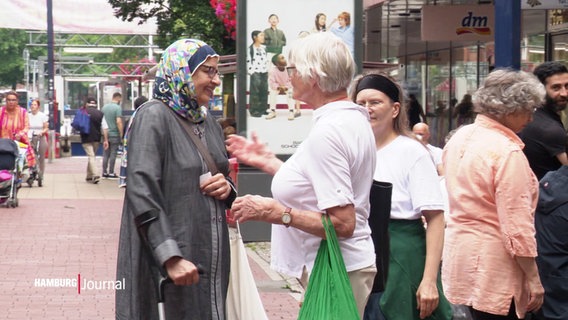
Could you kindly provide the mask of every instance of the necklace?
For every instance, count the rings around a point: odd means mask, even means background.
[[[194,126],[193,131],[193,133],[199,137],[201,139],[203,135],[204,131],[204,128],[201,127],[199,123],[198,125],[197,122]]]

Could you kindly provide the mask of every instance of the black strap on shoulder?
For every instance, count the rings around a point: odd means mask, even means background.
[[[193,133],[191,126],[195,124],[190,124],[190,122],[185,119],[182,119],[175,111],[170,108],[166,106],[167,109],[171,111],[174,115],[176,119],[182,126],[185,130],[187,134],[191,139],[201,155],[212,175],[216,175],[219,171],[215,163],[211,154],[197,135]]]

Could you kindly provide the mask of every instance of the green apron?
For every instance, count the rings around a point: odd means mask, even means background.
[[[426,249],[426,234],[421,220],[395,220],[391,219],[389,223],[390,245],[390,253],[389,266],[385,290],[380,301],[380,308],[388,320],[403,320],[420,319],[417,307],[416,292],[421,282],[425,265]],[[437,308],[428,319],[433,320],[452,320],[452,311],[451,306],[443,293],[440,274],[438,276],[437,284],[439,296],[439,304]]]

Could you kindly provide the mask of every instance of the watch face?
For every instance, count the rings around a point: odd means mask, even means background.
[[[285,224],[289,224],[291,221],[291,215],[288,213],[284,213],[282,216],[282,222]]]

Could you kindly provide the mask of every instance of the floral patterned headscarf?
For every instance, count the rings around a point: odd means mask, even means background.
[[[205,119],[207,112],[207,106],[199,106],[196,98],[195,87],[192,78],[193,73],[210,57],[220,57],[209,45],[202,41],[194,39],[183,39],[175,42],[165,49],[158,66],[153,93],[153,98],[160,100],[170,107],[177,113],[195,123],[201,122]]]

